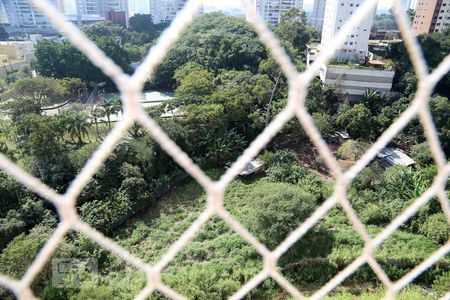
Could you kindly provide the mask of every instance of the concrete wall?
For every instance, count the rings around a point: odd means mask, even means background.
[[[344,67],[335,67],[331,66],[322,68],[320,75],[321,80],[326,84],[337,84],[337,86],[341,91],[350,95],[361,96],[369,89],[376,90],[383,92],[390,92],[395,72],[391,71]]]

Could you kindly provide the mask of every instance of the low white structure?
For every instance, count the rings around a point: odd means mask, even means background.
[[[335,84],[344,94],[348,94],[350,96],[362,96],[368,90],[377,90],[384,93],[390,92],[392,87],[393,80],[395,73],[394,71],[373,69],[372,68],[354,67],[342,65],[331,65],[322,67],[320,73],[320,79],[326,84]]]
[[[376,155],[379,160],[380,165],[384,167],[388,167],[396,165],[401,166],[410,166],[415,164],[415,161],[407,155],[400,149],[396,148],[385,148]]]
[[[377,90],[383,93],[387,93],[391,91],[395,72],[386,66],[388,62],[376,60],[370,60],[364,66],[354,63],[349,62],[348,64],[337,62],[321,67],[319,77],[326,84],[336,85],[337,89],[350,100],[356,100],[362,97],[367,90]],[[307,46],[307,66],[309,67],[310,64],[315,61],[320,53],[320,45],[311,44]],[[373,53],[369,53],[369,58],[373,57]]]

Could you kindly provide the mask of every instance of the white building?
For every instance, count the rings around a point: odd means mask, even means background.
[[[15,32],[21,32],[19,31],[28,32],[53,32],[55,31],[49,21],[42,12],[32,6],[28,0],[3,0],[3,7],[4,11],[10,31]],[[57,0],[51,0],[49,1],[59,9],[61,5],[61,1]]]
[[[339,31],[345,23],[356,11],[364,2],[364,0],[327,0],[326,4],[322,34],[321,47],[327,47],[334,41],[334,37]],[[354,28],[341,48],[337,50],[335,58],[338,60],[363,59],[366,57],[368,50],[368,43],[371,29],[376,12],[375,8],[362,22],[358,27]]]
[[[303,0],[254,0],[255,9],[258,14],[269,24],[275,26],[279,24],[282,16],[285,12],[294,7],[303,10]]]
[[[311,25],[315,28],[319,30],[322,30],[324,20],[324,16],[326,5],[326,0],[315,0],[314,3],[312,14],[310,20]]]
[[[150,13],[152,16],[152,21],[156,24],[163,22],[168,22],[174,20],[177,14],[184,6],[187,2],[187,0],[149,0],[150,4]],[[199,12],[202,13],[203,9]]]
[[[130,15],[130,9],[128,0],[76,0],[76,12],[72,13],[68,12],[65,12],[68,20],[78,25],[79,26],[105,20],[107,15],[109,11],[120,12],[124,12],[126,21],[128,22]]]
[[[359,99],[368,90],[377,90],[383,93],[388,93],[392,90],[392,85],[395,72],[391,70],[364,68],[355,66],[353,67],[342,65],[329,65],[321,68],[320,75],[321,80],[326,84],[331,85],[336,85],[339,90],[350,100]]]

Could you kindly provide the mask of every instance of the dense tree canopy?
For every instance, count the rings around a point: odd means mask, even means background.
[[[110,80],[102,71],[92,64],[88,58],[67,41],[58,42],[49,40],[43,40],[38,43],[36,47],[36,70],[43,76],[58,78],[72,77],[81,79],[85,82],[91,82],[98,83],[106,81],[110,83]],[[130,61],[126,51],[120,41],[117,37],[107,35],[99,36],[91,34],[90,37],[112,60],[126,72],[130,72]]]
[[[259,41],[256,34],[248,23],[243,20],[237,18],[229,17],[219,13],[213,13],[209,14],[205,14],[197,18],[190,27],[186,29],[180,40],[175,45],[157,70],[152,79],[153,85],[162,88],[168,89],[172,87],[174,83],[172,79],[176,70],[189,61],[198,63],[206,69],[212,71],[216,72],[222,69],[249,70],[256,71],[260,61],[266,57],[266,50]]]

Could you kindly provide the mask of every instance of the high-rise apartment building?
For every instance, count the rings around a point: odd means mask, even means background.
[[[35,8],[30,4],[29,0],[2,0],[2,8],[4,16],[3,17],[8,24],[11,31],[22,30],[30,32],[36,30],[49,31],[53,30],[51,25],[49,21],[42,12]],[[49,1],[59,9],[63,2],[59,0],[51,0]]]
[[[333,42],[334,37],[346,22],[364,2],[364,0],[327,0],[326,5],[322,32],[321,47],[325,48],[326,47]],[[373,20],[375,16],[376,10],[374,9],[351,33],[341,48],[337,50],[336,59],[338,60],[359,59],[363,59],[366,57],[368,50],[368,44],[371,28],[373,24]]]
[[[279,24],[281,20],[282,15],[287,11],[292,8],[303,9],[303,0],[254,0],[254,3],[256,11],[267,23],[275,26]]]
[[[450,0],[444,0],[441,5],[436,23],[434,30],[434,32],[441,32],[450,25]]]
[[[310,22],[313,27],[319,30],[322,30],[324,20],[324,16],[326,5],[326,0],[315,0],[314,3],[313,10],[310,18]]]
[[[450,23],[450,0],[419,0],[416,10],[416,14],[414,19],[412,28],[416,34],[439,32],[446,28]]]
[[[108,16],[111,15],[110,12],[121,13],[126,16],[124,17],[126,27],[127,26],[130,15],[129,3],[128,0],[76,0],[77,11],[76,12],[76,23],[80,26],[85,24],[107,19]],[[73,21],[73,15],[70,15],[70,20]]]
[[[184,6],[187,2],[187,0],[150,0],[150,13],[152,16],[152,21],[156,24],[163,22],[173,21],[177,14]]]

